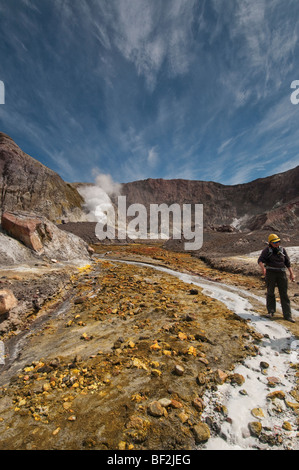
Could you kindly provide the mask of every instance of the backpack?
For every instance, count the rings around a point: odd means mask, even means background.
[[[284,250],[284,249],[281,245],[278,249],[277,255],[285,257]],[[271,246],[269,244],[268,248],[268,252],[267,259],[273,254],[273,250]]]

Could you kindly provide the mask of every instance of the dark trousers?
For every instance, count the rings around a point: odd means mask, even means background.
[[[276,309],[275,289],[276,285],[278,288],[282,309],[283,315],[285,319],[291,319],[291,311],[290,302],[287,291],[288,289],[288,281],[287,276],[285,271],[277,271],[268,269],[266,273],[267,299],[267,307],[268,313],[275,313]]]

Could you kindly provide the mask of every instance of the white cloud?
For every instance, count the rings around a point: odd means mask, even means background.
[[[180,0],[175,0],[159,3],[146,0],[115,0],[113,4],[115,15],[113,19],[113,23],[108,25],[114,29],[113,40],[118,49],[126,59],[134,64],[138,74],[145,77],[150,92],[155,88],[158,74],[163,64],[167,63],[169,76],[176,76],[187,72],[194,57],[190,53],[191,27],[195,0],[184,1]]]
[[[154,167],[157,164],[158,160],[158,153],[156,149],[156,147],[152,147],[149,151],[148,154],[147,161],[150,167]]]

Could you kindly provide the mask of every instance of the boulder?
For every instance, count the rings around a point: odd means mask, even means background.
[[[50,221],[45,217],[33,213],[21,212],[7,212],[2,213],[1,224],[3,229],[8,235],[21,242],[37,256],[45,255],[50,259],[54,259],[58,261],[90,260],[90,254],[88,248],[88,244],[80,238],[71,233],[60,230],[55,224]]]
[[[192,428],[195,437],[195,441],[198,445],[199,444],[206,441],[210,438],[210,430],[207,424],[202,422],[199,423]]]
[[[53,235],[47,224],[43,223],[42,219],[29,214],[26,214],[7,212],[2,213],[1,223],[2,227],[10,236],[24,243],[24,245],[33,250],[39,252],[43,250],[43,240],[47,239],[51,240]]]
[[[248,425],[250,433],[253,437],[258,437],[260,434],[262,430],[262,426],[260,422],[258,421],[253,421],[255,422],[250,422]]]
[[[8,313],[12,308],[16,307],[18,302],[12,291],[8,289],[4,289],[0,290],[0,315],[2,315]]]

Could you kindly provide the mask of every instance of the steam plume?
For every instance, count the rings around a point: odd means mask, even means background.
[[[106,214],[113,206],[110,196],[114,195],[116,196],[120,194],[121,188],[121,184],[115,182],[110,174],[102,174],[95,170],[94,172],[95,176],[95,183],[92,185],[81,186],[78,190],[85,202],[84,206],[87,213],[87,220],[89,221],[105,223],[107,222],[107,218]]]

